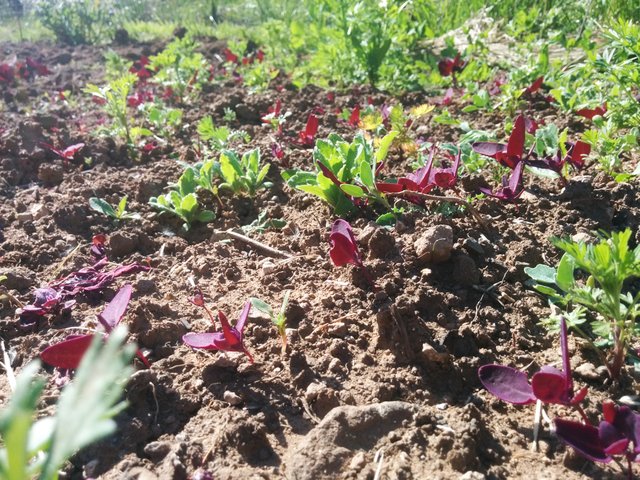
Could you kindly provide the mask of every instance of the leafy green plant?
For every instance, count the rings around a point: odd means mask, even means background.
[[[93,0],[40,0],[36,2],[35,13],[44,26],[52,31],[58,41],[72,45],[93,44],[111,40],[116,29],[123,17],[121,11],[115,12],[119,3],[111,0],[97,2]]]
[[[147,104],[150,105],[146,112],[147,121],[150,123],[155,134],[161,137],[167,137],[176,132],[182,123],[183,113],[182,109],[172,108],[161,105]]]
[[[111,81],[106,85],[101,87],[91,84],[87,85],[85,91],[97,99],[102,104],[105,111],[112,120],[112,125],[102,129],[102,133],[113,135],[123,138],[131,149],[138,137],[152,135],[151,131],[147,129],[131,125],[129,115],[127,109],[127,98],[132,89],[135,84],[137,78],[135,74],[128,73],[116,79]]]
[[[245,194],[254,197],[258,190],[265,188],[271,188],[273,184],[265,181],[266,176],[270,168],[270,164],[260,166],[260,149],[254,149],[243,154],[240,159],[234,151],[228,150],[223,150],[220,156],[220,173],[223,181],[218,188],[229,190],[235,194]]]
[[[196,193],[196,189],[198,185],[194,169],[188,168],[183,173],[174,187],[166,194],[150,198],[149,203],[155,208],[163,212],[167,212],[177,216],[184,221],[183,228],[188,231],[195,222],[207,223],[215,219],[215,212],[208,210],[201,210]]]
[[[610,345],[613,351],[603,360],[612,378],[617,379],[623,366],[628,346],[639,332],[636,319],[640,314],[640,292],[634,295],[629,291],[624,291],[625,281],[640,276],[640,245],[633,250],[628,247],[632,233],[630,229],[603,236],[596,244],[588,244],[567,239],[553,239],[553,244],[565,252],[557,268],[541,265],[534,268],[528,268],[524,270],[535,282],[535,289],[548,296],[552,302],[571,314],[567,314],[568,325],[582,335],[588,338],[588,333],[580,326],[588,321],[592,334],[602,339],[601,345]],[[589,276],[585,280],[581,280],[577,273],[580,269]]]
[[[316,172],[307,172],[299,170],[288,170],[282,173],[283,178],[290,187],[318,196],[332,207],[337,215],[342,216],[354,211],[356,206],[371,203],[382,204],[387,211],[392,210],[384,194],[378,191],[376,184],[377,167],[384,160],[393,141],[398,135],[398,131],[393,131],[384,137],[375,153],[372,144],[366,140],[362,133],[357,134],[350,144],[337,134],[332,134],[326,139],[317,139],[313,154]]]
[[[206,60],[201,53],[196,52],[197,44],[192,38],[187,36],[176,39],[170,43],[158,54],[150,57],[149,69],[156,70],[153,81],[171,90],[175,96],[184,101],[190,96],[195,96],[200,88],[200,84],[208,76],[206,70]]]
[[[89,204],[92,209],[109,217],[118,220],[139,219],[140,215],[136,213],[130,213],[126,211],[126,207],[128,198],[126,195],[121,198],[116,207],[114,207],[104,199],[93,197],[89,198]]]
[[[106,77],[108,80],[112,80],[116,79],[125,74],[129,71],[133,64],[133,62],[121,56],[112,50],[108,50],[104,55],[106,72]]]
[[[29,363],[18,377],[15,391],[7,406],[0,413],[0,432],[4,446],[0,452],[0,477],[7,480],[23,480],[36,477],[41,480],[56,480],[59,476],[59,471],[67,460],[80,449],[114,432],[117,424],[111,419],[127,405],[123,402],[118,402],[126,381],[132,372],[131,361],[135,351],[135,345],[123,345],[127,336],[126,327],[118,327],[105,343],[97,336],[82,361],[72,381],[63,391],[58,401],[55,415],[34,420],[38,403],[46,383],[44,379],[36,377],[40,362]]]
[[[275,229],[279,230],[285,227],[287,222],[281,218],[269,218],[266,211],[262,211],[254,221],[250,224],[241,227],[241,229],[245,234],[249,235],[254,233],[259,234],[263,233],[269,229]]]
[[[280,310],[276,315],[270,305],[260,299],[254,297],[250,299],[252,306],[261,312],[269,316],[272,322],[276,327],[282,343],[282,355],[286,353],[287,344],[286,329],[286,310],[288,306],[290,291],[286,291],[284,297]]]
[[[215,127],[213,120],[210,116],[202,118],[199,122],[197,128],[198,133],[202,141],[206,142],[210,149],[215,152],[221,151],[229,146],[233,141],[241,140],[247,143],[250,139],[249,135],[245,132],[240,130],[233,130],[226,126]]]

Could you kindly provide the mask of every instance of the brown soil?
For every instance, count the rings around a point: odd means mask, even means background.
[[[550,313],[546,301],[526,286],[523,267],[556,262],[560,256],[547,239],[553,235],[574,235],[632,227],[639,242],[640,202],[637,185],[616,184],[590,166],[565,187],[532,177],[518,207],[484,200],[476,206],[487,221],[487,231],[465,214],[448,217],[432,211],[409,211],[391,231],[376,226],[371,216],[349,219],[378,290],[373,292],[352,267],[334,268],[328,257],[328,233],[335,216],[320,200],[283,186],[276,160],[268,177],[276,185],[253,199],[223,197],[224,207],[217,220],[183,235],[177,222],[152,210],[147,201],[181,174],[176,159],[192,160],[196,122],[206,114],[221,124],[225,106],[239,113],[235,128],[245,129],[270,161],[271,132],[258,119],[278,97],[292,114],[284,130],[296,136],[314,106],[325,106],[319,137],[336,130],[350,137],[354,130],[336,120],[333,109],[371,100],[378,105],[394,100],[365,88],[336,94],[335,104],[327,107],[326,92],[312,87],[299,91],[271,89],[256,95],[231,81],[206,90],[185,112],[183,131],[168,143],[135,161],[115,141],[90,136],[103,114],[81,91],[88,82],[102,82],[102,48],[3,44],[2,55],[43,59],[54,74],[10,87],[0,86],[4,101],[0,118],[0,274],[8,272],[7,289],[22,302],[30,303],[33,289],[90,262],[88,244],[95,233],[106,233],[110,239],[108,256],[113,262],[150,261],[153,269],[119,281],[101,294],[79,298],[70,315],[50,319],[35,331],[22,329],[10,303],[0,308],[0,335],[16,355],[13,367],[18,371],[48,345],[67,336],[69,326],[94,326],[96,314],[126,280],[134,284],[134,295],[124,321],[153,364],[149,371],[139,365],[125,392],[130,406],[119,417],[117,434],[76,455],[67,469],[70,478],[199,478],[195,472],[210,471],[215,479],[320,478],[372,479],[379,467],[382,479],[613,478],[621,475],[618,465],[598,466],[571,453],[545,428],[537,452],[531,451],[533,408],[508,406],[481,389],[476,368],[496,361],[532,371],[545,364],[560,364],[558,340],[537,323]],[[186,331],[207,331],[210,323],[190,301],[189,276],[193,276],[213,307],[235,318],[251,295],[279,306],[286,290],[292,290],[288,313],[289,346],[285,356],[271,322],[253,311],[246,333],[246,345],[257,361],[251,365],[245,356],[192,350],[180,341]],[[258,240],[295,255],[290,259],[271,258],[241,242],[211,239],[212,230],[248,225],[264,210],[287,221],[285,230],[265,232]],[[639,378],[628,366],[620,386],[605,385],[603,370],[590,369],[576,381],[590,387],[587,416],[598,419],[600,400],[635,393]],[[452,259],[437,265],[421,265],[412,246],[428,227],[449,224],[454,238]],[[115,223],[88,208],[92,195],[115,202],[125,193],[144,219]],[[86,142],[81,157],[92,157],[92,164],[64,163],[38,145],[40,141],[64,145]],[[456,141],[459,130],[426,121],[419,127],[421,135],[435,142]],[[476,128],[499,129],[505,121],[500,115],[463,114],[453,105],[450,110]],[[598,361],[585,345],[571,337],[572,365]],[[287,157],[293,166],[311,166],[311,151],[287,145]],[[132,59],[157,52],[162,45],[139,45],[115,48]],[[58,392],[54,370],[46,370],[51,379],[41,410],[50,413]],[[69,89],[78,103],[74,107],[45,99],[44,94]],[[392,152],[388,172],[408,172],[412,160]],[[546,106],[534,114],[565,127],[567,122]],[[0,376],[0,392],[4,403],[10,394],[6,378]],[[402,101],[416,106],[429,98],[409,94]],[[202,50],[211,58],[222,46],[206,42]],[[575,121],[569,124],[570,137],[585,126]],[[554,405],[548,414],[576,416]]]

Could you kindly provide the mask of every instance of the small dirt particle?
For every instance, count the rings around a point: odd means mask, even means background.
[[[470,286],[478,283],[480,279],[480,272],[477,267],[475,261],[469,256],[465,254],[459,254],[455,256],[453,263],[453,280],[457,283],[464,286]]]
[[[38,179],[42,181],[46,185],[56,185],[62,182],[64,175],[64,170],[62,166],[57,164],[41,164],[38,170]]]
[[[224,392],[223,396],[223,400],[233,406],[235,406],[239,405],[243,403],[243,399],[240,396],[233,392],[228,390]]]

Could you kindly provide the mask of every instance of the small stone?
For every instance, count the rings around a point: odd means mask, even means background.
[[[366,459],[364,452],[358,452],[352,459],[349,465],[350,469],[358,471],[362,470],[366,465],[367,464]]]
[[[451,227],[447,225],[439,225],[428,228],[414,243],[414,247],[418,264],[423,265],[431,263],[440,263],[449,259],[453,248],[453,231]]]
[[[459,480],[486,480],[486,476],[483,474],[479,472],[473,471],[468,471],[459,477]]]
[[[271,261],[267,259],[267,260],[263,261],[261,265],[261,272],[263,276],[267,276],[275,272],[276,268],[276,264]]]
[[[575,242],[589,243],[593,240],[592,236],[585,232],[579,232],[572,236],[572,240]]]
[[[158,441],[154,441],[147,444],[144,448],[144,452],[151,460],[156,461],[160,460],[166,456],[171,450],[171,444],[168,442]]]
[[[243,401],[241,397],[235,393],[228,390],[224,392],[223,396],[223,400],[233,406],[235,406],[239,405],[243,403]]]
[[[19,224],[23,225],[29,223],[33,222],[33,215],[29,212],[21,212],[16,215],[17,220]]]
[[[586,380],[598,380],[601,378],[601,374],[597,370],[594,364],[589,362],[585,362],[574,368],[574,373],[579,376]]]
[[[328,335],[332,336],[343,337],[348,334],[347,324],[343,322],[337,321],[339,322],[333,322],[328,326],[327,331]]]
[[[447,363],[451,361],[451,355],[447,352],[438,352],[434,347],[427,343],[425,343],[422,348],[421,355],[423,359],[430,363]]]
[[[41,204],[35,204],[31,206],[30,211],[31,215],[32,215],[34,220],[38,220],[45,217],[52,215],[50,211],[45,205]]]

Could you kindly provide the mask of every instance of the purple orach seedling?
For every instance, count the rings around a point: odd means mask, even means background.
[[[481,366],[478,372],[481,383],[493,395],[506,402],[518,405],[524,405],[534,403],[538,401],[549,404],[557,404],[574,407],[586,421],[586,416],[579,404],[587,396],[588,388],[584,387],[574,394],[567,337],[567,328],[565,319],[561,316],[560,325],[560,339],[562,354],[563,369],[559,370],[552,366],[544,366],[532,376],[530,385],[525,373],[516,369],[501,365],[492,364]]]
[[[363,263],[356,241],[349,223],[341,219],[337,219],[332,226],[330,236],[330,258],[334,265],[338,267],[351,264],[357,267],[374,290],[377,288]]]
[[[358,103],[353,109],[347,121],[348,124],[355,128],[357,128],[360,124],[360,106]]]
[[[524,116],[519,115],[516,119],[507,144],[491,142],[476,142],[472,144],[473,150],[480,154],[494,159],[504,166],[513,169],[520,163],[532,154],[534,148],[525,156],[524,148],[525,146],[525,138],[526,124]]]
[[[364,267],[353,232],[349,223],[341,219],[337,219],[333,224],[331,229],[330,240],[331,248],[330,253],[330,257],[335,266],[339,267],[348,264],[352,264],[360,269]]]
[[[224,313],[220,311],[218,313],[218,318],[221,324],[222,332],[206,333],[187,333],[182,338],[184,343],[193,348],[209,350],[216,350],[242,352],[248,357],[250,362],[254,364],[254,359],[243,343],[243,333],[250,310],[252,302],[248,301],[245,305],[239,319],[234,327],[232,327]]]
[[[481,192],[491,197],[497,198],[497,199],[509,202],[515,202],[521,195],[524,191],[522,184],[522,179],[524,167],[524,162],[519,162],[515,167],[508,178],[505,174],[502,178],[502,187],[494,192],[493,190],[482,187],[478,188]]]
[[[317,116],[311,113],[308,118],[305,130],[299,132],[298,138],[298,142],[301,146],[306,147],[313,147],[315,139],[315,136],[317,133],[319,125],[319,121]]]
[[[562,175],[562,171],[566,163],[569,163],[577,169],[581,169],[584,165],[584,158],[590,153],[591,149],[590,145],[581,141],[574,143],[566,142],[566,154],[563,158],[560,150],[554,155],[544,157],[540,159],[528,160],[527,164],[534,167],[542,168],[551,170],[559,174],[562,180],[566,182],[566,181]]]
[[[590,109],[586,108],[582,109],[576,111],[576,114],[583,117],[591,120],[597,116],[603,116],[607,111],[607,104],[606,102],[601,106],[595,107],[594,109]]]
[[[556,434],[560,439],[585,457],[593,461],[604,463],[608,463],[614,460],[614,456],[623,455],[627,462],[627,475],[629,480],[633,479],[632,462],[640,462],[640,415],[634,412],[627,406],[618,407],[610,400],[602,403],[603,415],[604,419],[600,422],[597,428],[592,425],[568,420],[560,419],[555,419]]]
[[[86,335],[74,335],[70,336],[65,340],[48,347],[41,353],[41,357],[44,362],[54,367],[64,369],[77,369],[84,355],[89,348],[91,344],[95,334],[88,334]],[[97,335],[102,335],[106,338],[115,328],[120,322],[126,310],[130,300],[132,292],[132,285],[126,284],[118,291],[114,297],[105,308],[97,317],[104,329],[106,333],[97,333]],[[137,350],[136,354],[147,368],[151,367],[149,361],[141,351]]]
[[[454,85],[457,85],[457,81],[456,74],[461,72],[467,66],[467,62],[462,60],[460,54],[457,54],[453,59],[446,57],[439,61],[438,66],[439,71],[441,75],[445,77],[452,76],[452,78]]]
[[[524,89],[522,93],[523,95],[525,94],[532,95],[541,89],[543,85],[544,80],[544,76],[540,76],[535,80],[529,86]]]
[[[422,193],[427,194],[436,187],[443,189],[453,188],[457,182],[457,174],[461,159],[461,151],[454,157],[449,155],[452,162],[450,167],[444,167],[434,168],[433,165],[435,153],[438,149],[434,144],[431,149],[425,166],[406,176],[401,178],[395,183],[378,182],[376,185],[379,191],[385,193],[394,193],[406,191]],[[409,194],[406,198],[414,203],[422,204],[422,200],[418,197],[412,198]]]
[[[52,145],[42,142],[41,141],[41,145],[54,153],[60,157],[64,162],[66,164],[73,160],[75,156],[85,145],[84,143],[80,143],[72,145],[63,149],[64,150],[57,149]]]
[[[93,239],[91,253],[98,260],[92,265],[73,272],[62,278],[51,282],[47,287],[36,289],[34,303],[23,307],[16,310],[24,327],[36,324],[39,319],[48,314],[71,308],[75,302],[74,297],[80,293],[91,291],[100,291],[119,277],[131,273],[150,270],[149,266],[142,265],[136,262],[126,265],[119,265],[108,271],[102,271],[109,263],[108,259],[104,254],[103,238],[97,235]]]

